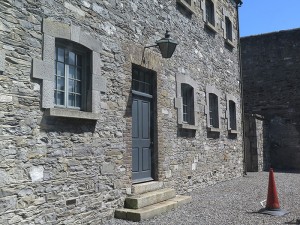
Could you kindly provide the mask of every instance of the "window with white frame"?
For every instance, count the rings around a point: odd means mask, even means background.
[[[225,16],[225,23],[226,35],[226,39],[232,41],[232,23],[230,19],[228,18],[230,17]]]
[[[209,111],[210,123],[210,127],[217,128],[219,128],[219,116],[218,101],[218,97],[217,95],[213,93],[209,93]]]
[[[56,41],[55,64],[55,87],[54,96],[55,106],[60,107],[70,108],[77,109],[85,109],[86,87],[88,82],[89,64],[90,52],[85,48],[75,43],[70,42]]]
[[[189,124],[194,124],[194,92],[193,87],[188,84],[182,83],[181,86],[182,105],[183,117],[183,122]]]
[[[206,21],[213,25],[214,26],[215,26],[215,22],[214,3],[210,0],[205,0],[205,4],[206,16]]]

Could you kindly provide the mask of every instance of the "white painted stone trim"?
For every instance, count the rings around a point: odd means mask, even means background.
[[[40,79],[43,81],[42,94],[42,108],[54,108],[54,89],[55,81],[54,83],[55,67],[55,39],[58,38],[75,42],[84,46],[92,51],[92,84],[90,96],[91,102],[87,104],[89,110],[93,113],[99,113],[101,108],[101,92],[106,92],[106,79],[101,74],[101,58],[100,54],[102,47],[102,43],[91,36],[91,34],[82,31],[81,28],[72,24],[71,25],[52,20],[53,19],[44,19],[42,28],[43,34],[43,59],[33,59],[33,69],[32,74],[33,78]]]

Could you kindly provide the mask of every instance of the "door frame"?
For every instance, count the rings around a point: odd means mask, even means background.
[[[154,181],[158,181],[158,144],[157,113],[157,73],[154,71],[136,64],[132,64],[131,79],[132,80],[132,76],[134,68],[135,69],[141,70],[148,73],[151,73],[152,79],[152,95],[151,108],[152,114],[151,112],[152,118],[151,117],[152,124],[150,125],[152,125],[150,129],[152,142],[153,142],[152,147],[151,168],[151,175]],[[130,105],[132,107],[133,95],[136,94],[138,95],[147,97],[147,94],[142,92],[138,92],[132,89],[132,81],[131,83],[131,89],[130,93],[131,97]],[[139,181],[135,182],[131,178],[133,184],[139,183],[146,182],[148,181]],[[132,156],[131,158],[131,176],[132,174]],[[132,121],[131,123],[131,134],[132,132]],[[131,136],[131,147],[132,145],[132,134]],[[131,157],[132,155],[132,146],[131,148]],[[132,108],[131,107],[131,114],[132,113]],[[132,118],[132,114],[131,115],[131,119]]]

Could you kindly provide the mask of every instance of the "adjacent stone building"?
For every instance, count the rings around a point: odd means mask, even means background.
[[[259,139],[264,142],[263,155],[264,159],[257,159],[265,162],[266,169],[270,165],[275,168],[280,169],[300,169],[300,147],[299,143],[300,137],[299,129],[300,121],[300,91],[299,87],[300,79],[300,57],[299,53],[300,49],[300,29],[296,29],[246,37],[241,39],[242,53],[242,61],[244,84],[244,98],[245,112],[249,114],[257,114],[262,116],[261,122],[265,125],[261,125],[257,132],[264,133]],[[247,155],[248,160],[255,155],[257,150],[260,152],[261,147],[257,148],[252,148],[252,154]]]
[[[178,0],[168,1],[108,0],[104,1],[92,0],[1,0],[0,5],[0,204],[0,224],[98,224],[112,217],[115,209],[123,207],[125,196],[131,193],[132,184],[154,180],[162,181],[165,187],[175,188],[178,193],[185,193],[200,187],[240,176],[243,170],[243,139],[241,121],[239,55],[236,2],[229,0]],[[171,37],[179,43],[171,59],[164,59],[157,48],[143,48],[154,44],[164,36],[167,29],[171,32]]]

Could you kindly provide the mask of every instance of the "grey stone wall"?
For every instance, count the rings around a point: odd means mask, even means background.
[[[17,0],[1,0],[0,5],[0,57],[0,70],[4,70],[0,78],[0,206],[0,224],[100,224],[111,217],[115,208],[123,206],[125,196],[131,192],[131,82],[132,64],[137,64],[157,72],[155,157],[156,157],[155,179],[164,181],[165,186],[176,188],[177,192],[182,193],[210,184],[242,175],[242,148],[241,115],[237,114],[238,134],[228,134],[226,114],[226,94],[230,94],[237,99],[237,112],[241,112],[238,57],[238,48],[227,46],[224,40],[221,20],[224,6],[233,16],[234,31],[236,27],[236,11],[230,0],[218,1],[216,34],[205,27],[200,2],[196,1],[193,15],[188,13],[173,1],[125,1],[111,0],[107,1]],[[106,79],[105,93],[100,92],[101,106],[98,120],[56,117],[41,106],[43,82],[32,76],[33,59],[43,60],[43,22],[45,18],[62,23],[78,27],[103,44],[100,51],[101,65],[101,76]],[[178,129],[177,109],[173,106],[176,95],[176,74],[189,76],[197,83],[196,100],[199,107],[197,127],[194,131]],[[206,104],[205,89],[207,85],[214,86],[221,91],[220,100],[221,125],[219,134],[207,132],[206,117],[204,108]],[[152,44],[163,36],[166,29],[172,31],[173,37],[180,43],[171,59],[162,59],[158,51],[152,48],[145,51],[145,62],[142,62],[143,47]]]
[[[300,29],[284,31],[279,32],[247,37],[241,39],[242,47],[242,60],[244,83],[244,92],[245,112],[249,113],[262,115],[268,122],[269,126],[268,131],[268,135],[270,143],[270,154],[272,166],[279,169],[300,169],[300,149],[298,144],[300,136],[299,131],[300,118],[299,113],[300,106],[299,89],[298,87],[300,82],[299,74],[300,68],[300,55],[299,57],[300,44],[299,40],[300,36]]]

